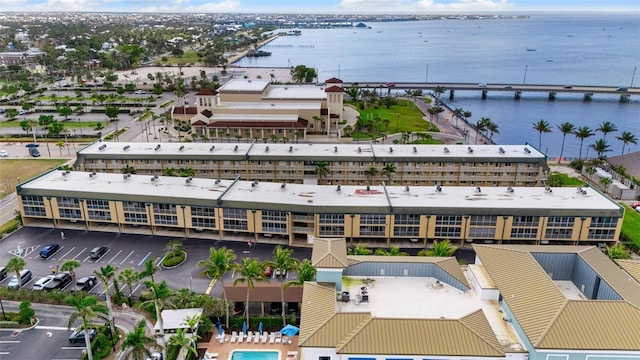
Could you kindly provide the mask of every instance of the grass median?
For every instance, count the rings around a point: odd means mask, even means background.
[[[0,171],[0,186],[2,190],[0,192],[0,199],[12,192],[15,191],[15,187],[19,182],[23,182],[40,174],[46,171],[57,167],[69,160],[67,159],[28,159],[23,158],[19,159],[0,159],[0,167],[3,171]]]

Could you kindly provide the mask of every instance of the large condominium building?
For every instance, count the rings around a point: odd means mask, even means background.
[[[195,237],[217,240],[268,241],[296,246],[308,246],[308,235],[345,237],[354,242],[363,242],[375,247],[423,247],[435,240],[449,239],[455,244],[474,243],[554,244],[614,244],[618,238],[625,209],[593,188],[496,187],[388,186],[306,185],[268,182],[190,178],[53,170],[18,186],[19,206],[25,225],[95,230]]]
[[[542,185],[548,168],[545,155],[529,145],[386,145],[362,144],[313,144],[215,143],[119,143],[96,142],[77,152],[76,168],[86,171],[107,172],[121,172],[125,166],[135,169],[137,174],[168,175],[180,175],[180,169],[191,169],[196,177],[234,179],[239,176],[245,180],[272,181],[294,183],[340,184],[344,185],[385,183],[415,186],[431,185],[456,186],[516,186],[521,187]]]
[[[326,81],[324,86],[306,85],[274,85],[268,80],[233,79],[222,86],[215,92],[203,90],[196,94],[195,107],[173,107],[172,114],[175,119],[189,121],[195,133],[207,138],[233,138],[258,139],[287,138],[291,140],[305,139],[308,132],[339,135],[337,124],[343,119],[343,90],[339,79],[332,78]]]
[[[474,359],[565,360],[640,360],[640,278],[622,269],[638,268],[640,262],[629,262],[620,268],[595,247],[579,246],[541,246],[473,245],[477,255],[475,263],[461,268],[455,258],[397,256],[347,256],[346,239],[331,239],[314,239],[312,261],[317,273],[315,281],[305,283],[301,303],[301,320],[298,344],[301,359],[405,359],[409,360],[442,359],[453,360]]]

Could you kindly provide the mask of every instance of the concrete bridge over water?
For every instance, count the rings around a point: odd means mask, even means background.
[[[520,100],[523,92],[543,92],[548,94],[548,99],[552,101],[555,100],[558,94],[569,93],[582,93],[584,101],[590,101],[596,95],[620,95],[620,102],[629,102],[631,96],[640,96],[640,88],[634,87],[599,86],[585,85],[552,85],[524,84],[520,85],[512,84],[456,83],[435,83],[413,82],[346,82],[342,84],[345,89],[354,86],[364,89],[387,89],[387,91],[396,90],[424,90],[433,91],[439,86],[444,88],[446,92],[449,92],[449,99],[453,100],[455,95],[455,91],[480,91],[482,99],[486,99],[488,92],[509,92],[514,94],[514,100]]]

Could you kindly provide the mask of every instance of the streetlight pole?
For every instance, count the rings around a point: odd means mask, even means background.
[[[429,65],[428,63],[426,66],[426,72],[425,83],[428,83],[429,66]]]
[[[528,66],[529,65],[525,65],[524,75],[523,80],[523,86],[526,82],[526,78]]]
[[[633,73],[630,85],[630,87],[633,87],[634,80],[637,68],[638,67],[634,67]]]

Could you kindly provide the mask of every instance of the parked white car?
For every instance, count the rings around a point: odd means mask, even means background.
[[[0,157],[8,157],[9,155],[7,151],[5,150],[0,150]]]

